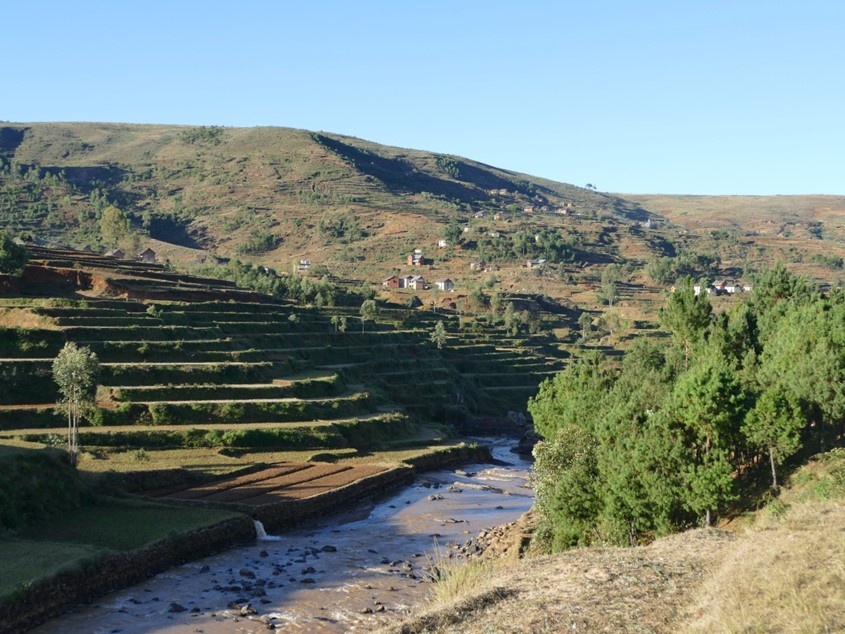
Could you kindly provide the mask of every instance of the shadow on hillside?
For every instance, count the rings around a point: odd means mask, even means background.
[[[379,180],[389,189],[395,192],[413,193],[417,194],[427,192],[467,201],[490,198],[486,192],[480,192],[474,188],[434,177],[419,171],[414,165],[402,159],[385,157],[370,151],[361,149],[324,135],[313,134],[315,141],[336,154],[364,174],[371,176]],[[507,183],[512,187],[513,183]]]
[[[19,145],[23,142],[27,128],[0,127],[0,154],[7,154],[12,157]]]
[[[67,182],[86,194],[96,189],[101,189],[105,187],[112,187],[123,181],[127,172],[124,168],[113,165],[92,165],[88,166],[46,166],[41,168],[44,172],[55,175],[63,173]]]

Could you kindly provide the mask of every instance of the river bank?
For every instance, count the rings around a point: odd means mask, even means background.
[[[482,530],[514,520],[532,505],[533,495],[527,485],[529,464],[510,452],[513,441],[493,441],[493,455],[501,464],[468,464],[459,469],[443,469],[419,475],[413,484],[379,501],[365,503],[346,512],[302,528],[170,570],[140,584],[102,598],[93,605],[62,616],[37,628],[34,632],[75,631],[104,632],[202,632],[212,633],[265,631],[269,627],[312,632],[367,631],[409,612],[411,606],[425,598],[428,588],[425,578],[427,556],[436,549],[462,543]]]

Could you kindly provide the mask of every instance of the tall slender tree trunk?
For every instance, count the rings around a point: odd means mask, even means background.
[[[711,524],[711,511],[712,510],[708,509],[705,512],[705,526],[710,528]]]
[[[772,475],[773,489],[778,489],[778,485],[777,478],[776,469],[773,450],[771,446],[768,451],[769,455],[771,470]]]

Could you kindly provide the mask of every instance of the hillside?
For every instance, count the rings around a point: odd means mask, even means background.
[[[59,395],[50,370],[53,359],[68,341],[92,348],[100,362],[95,411],[86,417],[89,422],[81,431],[81,441],[96,463],[139,450],[232,449],[243,454],[267,449],[336,450],[425,444],[452,434],[441,425],[461,425],[476,417],[502,417],[510,410],[521,411],[541,380],[562,367],[560,354],[549,354],[547,337],[517,337],[492,326],[463,333],[456,317],[385,304],[366,322],[359,317],[357,305],[319,308],[237,287],[231,282],[176,273],[158,264],[135,262],[76,251],[30,247],[30,262],[20,279],[4,279],[6,297],[0,300],[0,388],[0,438],[28,443],[50,442],[64,433],[65,419],[55,407]],[[441,349],[430,338],[437,323],[445,326]]]
[[[845,551],[840,535],[845,526],[842,479],[845,454],[839,449],[818,456],[796,472],[779,498],[739,521],[717,529],[699,529],[661,539],[643,548],[580,548],[556,555],[497,562],[493,565],[469,564],[475,572],[456,572],[455,591],[402,624],[380,630],[384,633],[458,632],[479,633],[584,631],[589,632],[785,632],[840,632],[845,625],[840,608],[845,597]]]
[[[100,231],[104,210],[114,206],[129,220],[130,230],[120,244],[131,251],[151,245],[160,257],[184,269],[205,266],[204,273],[230,258],[289,272],[302,260],[310,261],[310,274],[317,279],[327,274],[349,285],[365,284],[378,289],[388,275],[423,274],[427,287],[422,293],[400,288],[383,294],[401,303],[417,294],[425,305],[471,308],[471,292],[548,297],[558,304],[595,310],[603,307],[602,274],[608,263],[624,265],[612,310],[607,311],[613,327],[596,326],[606,344],[622,344],[640,323],[652,320],[665,292],[680,274],[752,281],[755,272],[779,259],[810,278],[835,286],[841,279],[845,254],[843,199],[834,197],[699,197],[615,195],[541,179],[457,157],[379,145],[348,136],[283,128],[235,128],[79,123],[31,123],[0,126],[0,228],[53,244],[104,251],[111,246]],[[405,260],[415,248],[426,258],[423,267],[410,267]],[[456,285],[453,291],[437,291],[433,282],[449,278]],[[526,267],[527,259],[546,260],[539,267]]]

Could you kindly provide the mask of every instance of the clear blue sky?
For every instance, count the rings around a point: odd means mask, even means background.
[[[602,191],[637,193],[750,194],[845,193],[845,36],[845,2],[837,1],[777,1],[526,0],[326,1],[50,1],[7,3],[0,12],[5,58],[0,83],[0,119],[10,121],[102,121],[246,126],[275,125],[343,133],[386,144],[456,154],[501,167],[578,185],[593,183]]]

